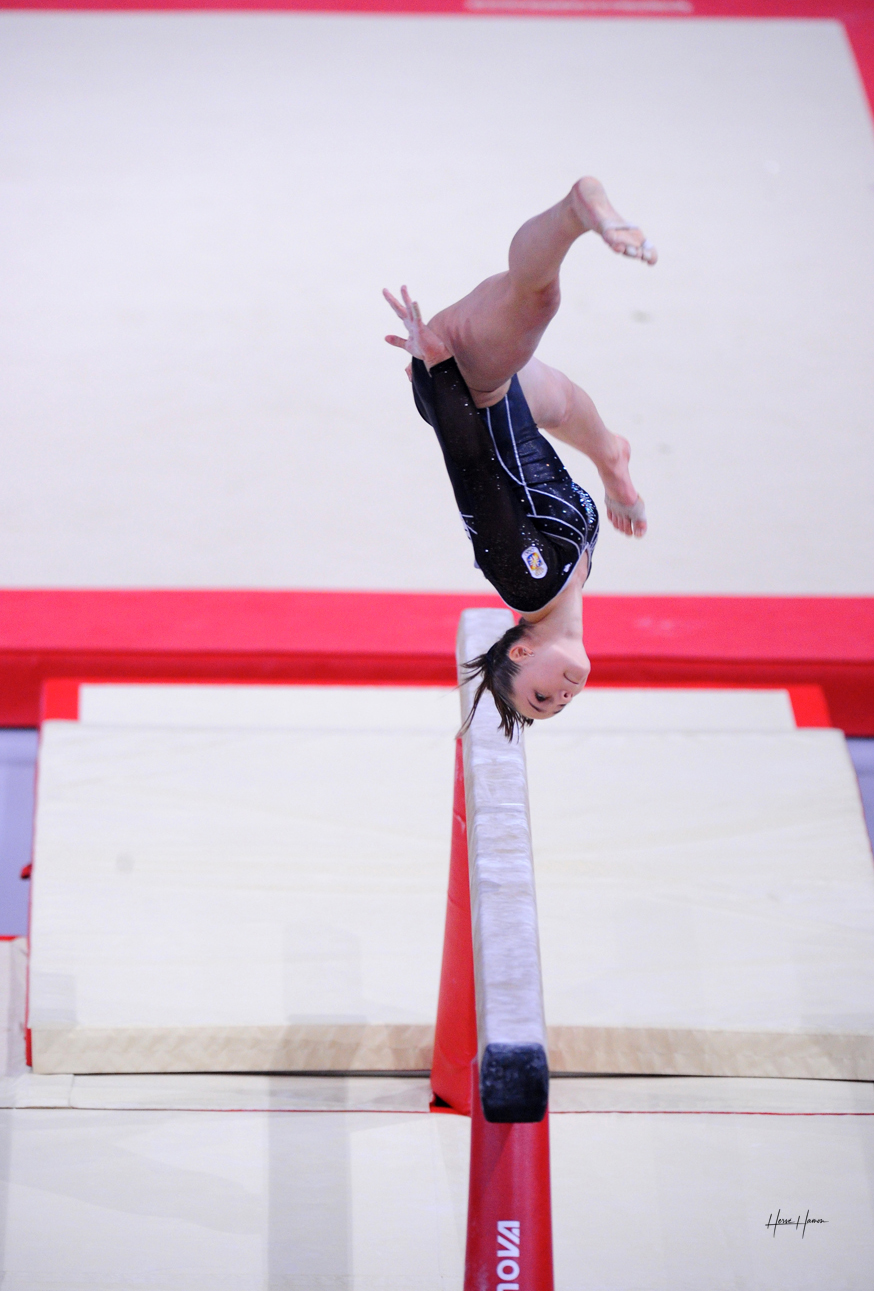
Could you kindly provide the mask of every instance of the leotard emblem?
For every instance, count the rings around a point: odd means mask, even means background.
[[[536,545],[532,545],[522,552],[522,558],[532,578],[539,579],[545,577],[548,572],[548,567]]]

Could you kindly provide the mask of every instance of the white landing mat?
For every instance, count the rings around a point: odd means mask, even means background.
[[[5,1212],[4,1291],[106,1291],[133,1287],[157,1291],[375,1291],[458,1288],[462,1283],[469,1121],[456,1116],[362,1113],[300,1113],[146,1112],[17,1110],[0,1114],[10,1180]]]
[[[114,1291],[134,1287],[166,1291],[459,1291],[462,1284],[470,1121],[457,1116],[420,1114],[53,1110],[0,1111],[7,1189],[3,1220],[3,1291]],[[716,1113],[599,1111],[550,1117],[556,1285],[566,1291],[868,1291],[874,1255],[874,1115],[854,1114],[749,1115]],[[779,1216],[792,1226],[768,1227]]]
[[[11,1038],[11,1062],[0,1068],[0,1154],[0,1278],[12,1291],[222,1291],[459,1291],[462,1280],[469,1132],[466,1118],[427,1115],[428,1081],[417,1078],[162,1075],[46,1076],[21,1070],[22,996],[10,986],[21,947],[0,946],[0,997]],[[552,1182],[557,1285],[567,1291],[702,1291],[869,1291],[874,1248],[874,1086],[836,1081],[590,1077],[551,1081]],[[794,1226],[766,1227],[778,1212]],[[803,1228],[806,1215],[827,1222]]]
[[[25,938],[0,941],[0,1082],[24,1072],[25,1045],[24,1038],[24,1028],[26,1001],[27,945]],[[0,1106],[5,1104],[0,1096]]]
[[[42,728],[34,868],[30,1014],[37,1071],[226,1071],[428,1069],[430,1062],[445,915],[454,756],[451,730],[382,728],[351,730],[124,728],[52,722]]]
[[[33,896],[31,1014],[36,1068],[42,1072],[428,1069],[442,944],[451,806],[453,738],[459,719],[457,691],[445,688],[138,685],[82,685],[80,722],[46,722],[41,745]],[[587,691],[561,719],[564,729],[791,730],[791,709],[785,691],[633,690]]]
[[[590,237],[571,251],[562,274],[562,309],[543,340],[541,355],[588,389],[610,427],[632,439],[634,474],[651,516],[646,542],[633,544],[604,524],[590,585],[599,592],[874,594],[872,329],[874,140],[863,90],[841,23],[819,21],[608,19],[471,14],[137,13],[0,13],[0,188],[3,380],[0,402],[9,470],[0,474],[0,587],[312,587],[482,590],[433,434],[415,412],[401,357],[382,342],[394,321],[379,292],[407,281],[427,311],[438,310],[502,268],[516,227],[560,198],[581,173],[602,175],[622,214],[642,222],[661,253],[655,270],[619,259]],[[559,444],[574,478],[603,499],[593,466]],[[415,69],[417,111],[404,111],[398,69]],[[576,0],[534,0],[555,11]]]
[[[560,1071],[868,1079],[874,1077],[874,868],[856,781],[843,736],[838,731],[562,733],[559,720],[534,725],[526,736],[546,1009],[552,1069]]]
[[[442,942],[457,694],[448,688],[83,686],[80,722],[49,722],[43,729],[36,841],[31,999],[35,1065],[42,1072],[413,1070],[428,1068]],[[552,1066],[557,1070],[852,1077],[870,1072],[871,861],[851,768],[838,732],[795,731],[786,692],[604,690],[585,692],[556,722],[529,731],[529,770]]]
[[[691,1112],[627,1114],[619,1113],[553,1115],[550,1123],[556,1284],[563,1291],[818,1291],[869,1291],[874,1263],[874,1217],[870,1203],[874,1181],[874,1115],[758,1115]],[[768,1227],[778,1216],[792,1225]],[[825,1221],[802,1227],[805,1218]]]

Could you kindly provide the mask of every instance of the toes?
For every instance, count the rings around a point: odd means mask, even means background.
[[[620,532],[627,536],[642,538],[647,530],[647,522],[645,517],[635,520],[628,516],[614,510],[608,505],[606,509],[607,516],[612,525]]]
[[[617,238],[614,240],[609,240],[608,244],[615,253],[633,258],[639,258],[643,256],[643,248],[637,244]]]
[[[658,256],[656,248],[646,237],[639,243],[626,241],[622,236],[607,230],[602,236],[609,247],[617,254],[639,259],[653,266],[657,262]]]

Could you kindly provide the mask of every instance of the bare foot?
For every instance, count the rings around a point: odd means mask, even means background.
[[[617,435],[618,459],[610,468],[599,471],[605,487],[605,507],[609,521],[621,532],[641,539],[648,530],[644,502],[631,481],[629,468],[630,446],[625,438]]]
[[[577,182],[571,191],[570,200],[575,213],[584,226],[585,230],[597,232],[616,253],[641,259],[652,266],[657,260],[657,249],[647,240],[642,230],[623,219],[611,204],[600,181],[592,177],[584,177]]]

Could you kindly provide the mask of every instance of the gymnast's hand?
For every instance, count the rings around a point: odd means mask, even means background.
[[[408,353],[424,362],[429,370],[437,364],[453,356],[451,352],[436,333],[423,323],[417,302],[411,300],[407,287],[401,286],[402,304],[385,288],[383,295],[406,328],[409,334],[407,339],[394,335],[388,335],[384,338],[389,344],[402,348]]]

